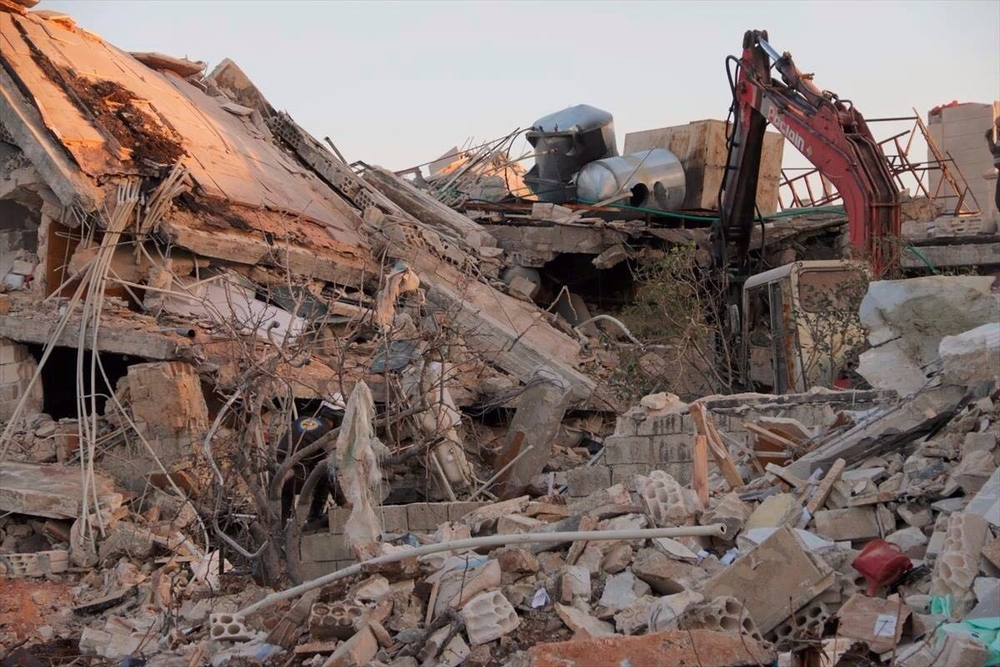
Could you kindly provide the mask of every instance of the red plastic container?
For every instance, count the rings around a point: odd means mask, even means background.
[[[875,539],[868,543],[851,564],[859,572],[864,575],[868,584],[867,595],[874,596],[879,587],[889,585],[913,567],[912,561],[902,553],[898,546],[880,539]]]

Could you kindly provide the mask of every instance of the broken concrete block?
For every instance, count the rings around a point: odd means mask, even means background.
[[[952,611],[956,618],[963,618],[973,604],[972,585],[978,573],[981,554],[989,529],[986,521],[980,516],[967,512],[956,512],[948,518],[947,533],[942,549],[935,563],[930,594],[940,596],[950,595],[952,600]]]
[[[795,527],[802,514],[802,506],[791,494],[781,493],[767,497],[752,513],[745,524],[745,530],[751,530],[757,528],[779,527],[785,525]]]
[[[723,523],[726,527],[726,539],[731,542],[743,529],[752,513],[751,507],[741,500],[738,493],[734,491],[725,495],[711,508],[702,514],[700,521],[701,525],[709,525],[715,523]]]
[[[378,649],[378,642],[371,629],[366,626],[349,639],[339,645],[336,651],[323,663],[321,667],[366,667],[370,665]]]
[[[357,633],[358,625],[365,613],[364,609],[357,605],[349,603],[323,603],[317,602],[312,605],[308,622],[309,632],[312,639],[316,641],[326,641],[334,639],[345,640]]]
[[[985,561],[986,561],[999,571],[1000,571],[1000,537],[999,537],[987,543],[982,550],[982,555]]]
[[[997,362],[1000,357],[1000,323],[999,318],[955,335],[946,336],[941,339],[938,351],[942,363],[943,377],[944,381],[966,387],[970,387],[982,382],[996,382],[1000,377],[1000,366]]]
[[[474,646],[494,640],[510,632],[519,625],[520,620],[510,602],[498,591],[490,591],[478,595],[470,600],[459,613],[464,621],[469,642]]]
[[[991,452],[997,447],[997,434],[989,432],[971,432],[966,434],[962,449],[964,455],[974,451]]]
[[[613,545],[604,555],[601,565],[602,570],[606,573],[611,574],[615,574],[623,571],[632,562],[633,550],[630,544],[624,543],[619,543]]]
[[[968,635],[953,633],[946,633],[944,639],[935,643],[919,643],[901,651],[896,663],[900,667],[937,667],[967,665],[985,665],[990,652],[985,645]]]
[[[473,533],[477,533],[488,528],[492,528],[500,517],[520,513],[524,511],[530,500],[529,496],[522,496],[495,503],[484,505],[468,513],[461,520],[470,528]],[[413,515],[409,515],[411,521],[410,528],[413,529]],[[408,511],[415,506],[411,504],[407,507]],[[446,521],[447,518],[437,522],[439,523]]]
[[[703,596],[697,592],[686,590],[682,592],[661,597],[649,606],[648,610],[647,627],[653,632],[677,628],[679,619],[686,609],[704,600]]]
[[[64,466],[56,464],[37,465],[3,460],[0,464],[0,512],[10,512],[57,519],[77,519],[81,513],[82,486],[79,466]],[[113,481],[97,472],[94,481],[96,488],[92,492],[97,498],[102,510],[115,510],[122,506],[123,494],[115,493]]]
[[[929,541],[927,537],[920,528],[909,527],[893,532],[885,537],[885,541],[898,546],[902,552],[911,558],[918,559],[922,559],[926,551],[926,547]]]
[[[950,478],[960,487],[966,496],[972,496],[980,491],[988,479],[995,465],[992,453],[984,451],[972,451],[965,454],[959,464],[953,468]]]
[[[158,455],[163,463],[169,467],[173,460],[188,453],[187,448],[208,430],[209,422],[208,411],[197,370],[193,365],[185,362],[151,362],[131,365],[128,370],[127,383],[133,419],[143,436],[149,440],[159,442]],[[148,472],[160,471],[152,468]]]
[[[464,663],[471,653],[471,649],[465,641],[461,634],[455,633],[452,637],[442,649],[437,662],[438,667],[458,667]]]
[[[907,606],[899,602],[856,594],[845,603],[838,613],[840,621],[838,628],[839,635],[866,642],[874,652],[882,653],[891,650],[894,646],[898,646],[906,622],[911,612]]]
[[[897,506],[897,513],[907,525],[918,528],[922,528],[928,525],[932,522],[932,517],[930,509],[925,506],[915,504]]]
[[[692,630],[701,629],[729,633],[737,633],[747,635],[759,641],[764,641],[759,630],[743,604],[735,598],[724,596],[720,596],[713,599],[694,604],[688,607],[678,620],[678,628],[685,630]]]
[[[528,667],[591,667],[597,665],[674,666],[689,665],[701,667],[755,667],[774,664],[777,656],[761,643],[749,638],[702,630],[672,630],[635,637],[609,637],[534,645],[528,651]]]
[[[498,487],[501,492],[507,489],[519,489],[527,486],[551,459],[552,446],[567,409],[573,398],[572,387],[561,378],[547,370],[540,370],[518,399],[517,407],[508,432],[500,458],[504,463],[515,460],[519,453],[531,446],[531,450],[519,458],[501,479]]]
[[[526,549],[515,547],[507,547],[497,552],[496,557],[502,572],[505,574],[515,574],[535,572],[539,571],[539,562],[535,555]]]
[[[590,571],[585,567],[577,565],[567,566],[560,578],[560,598],[563,604],[572,604],[575,598],[580,598],[587,602],[590,598],[591,592],[591,580]]]
[[[375,575],[363,581],[353,588],[353,599],[363,602],[372,602],[380,600],[385,597],[391,592],[390,585],[387,579],[380,575]]]
[[[123,555],[133,558],[145,558],[151,555],[154,547],[154,536],[150,531],[131,523],[121,521],[114,525],[107,533],[106,537],[100,544],[98,553],[99,557],[103,561]]]
[[[1000,528],[1000,466],[993,471],[987,481],[966,507],[965,511],[982,517],[995,527]]]
[[[991,277],[960,277],[928,276],[913,279],[871,282],[860,307],[861,324],[867,330],[871,348],[861,355],[858,371],[874,388],[895,390],[901,397],[913,394],[926,383],[925,367],[940,358],[939,345],[946,336],[959,334],[975,327],[1000,320],[1000,307],[995,295],[990,293]]]
[[[984,577],[977,577],[974,582],[974,592],[977,602],[976,606],[967,614],[966,619],[989,618],[1000,617],[1000,578]]]
[[[670,475],[664,471],[653,470],[648,477],[638,476],[636,483],[637,490],[655,524],[661,527],[683,525],[696,513],[699,504],[693,491],[682,486]]]
[[[726,596],[743,600],[747,610],[757,626],[765,636],[786,618],[832,585],[835,579],[834,573],[825,562],[809,553],[792,529],[786,526],[776,530],[774,534],[750,552],[741,556],[729,566],[716,574],[707,582],[702,591],[706,598]]]
[[[647,594],[639,597],[632,605],[614,614],[615,628],[621,633],[628,635],[633,635],[639,633],[647,628],[649,619],[649,608],[660,599]]]
[[[793,615],[777,626],[773,632],[773,640],[776,647],[780,650],[785,650],[793,646],[796,641],[816,634],[817,629],[822,627],[832,615],[829,606],[818,598],[811,601],[797,611]]]
[[[209,618],[209,635],[213,640],[220,641],[248,641],[252,638],[253,634],[246,626],[243,617],[237,614],[217,613],[212,613]]]
[[[835,510],[819,510],[814,517],[817,533],[834,541],[863,540],[881,537],[883,533],[879,523],[875,508],[868,506],[857,507]]]
[[[65,550],[50,550],[32,553],[18,553],[0,554],[0,565],[4,571],[3,575],[10,578],[39,577],[65,572],[69,566],[69,553]]]
[[[460,608],[476,595],[484,591],[494,589],[500,586],[502,574],[498,560],[489,560],[479,569],[466,571],[458,569],[448,581],[451,586],[446,587],[443,581],[438,598],[446,601],[450,600],[450,607]],[[452,599],[448,596],[454,589],[456,583],[459,589]]]
[[[615,629],[613,625],[592,616],[588,613],[578,608],[557,603],[555,607],[556,613],[567,627],[572,630],[576,638],[589,638],[615,635]]]
[[[639,597],[649,592],[649,586],[639,580],[630,572],[626,571],[608,578],[606,582],[598,604],[601,610],[609,616],[632,605]]]
[[[699,589],[707,577],[706,572],[700,567],[675,560],[656,550],[646,548],[639,551],[632,565],[632,572],[651,587],[653,591],[660,595],[669,595],[681,592],[686,589]]]
[[[497,534],[522,534],[532,532],[540,528],[546,524],[540,520],[518,514],[501,516],[497,522],[497,526],[496,530]]]

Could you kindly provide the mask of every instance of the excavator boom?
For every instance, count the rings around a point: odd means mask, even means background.
[[[834,185],[842,196],[848,219],[850,242],[871,263],[873,275],[880,276],[898,262],[895,243],[887,242],[900,234],[899,196],[886,159],[864,120],[853,104],[815,86],[811,77],[798,69],[789,53],[780,54],[768,43],[766,31],[747,31],[733,89],[734,122],[730,142],[727,172],[720,195],[720,215],[724,242],[717,246],[724,255],[716,258],[719,267],[734,266],[745,276],[751,229],[753,225],[763,140],[767,125],[772,125]],[[770,72],[772,65],[782,80],[772,79]],[[731,258],[725,256],[731,249],[736,254]]]

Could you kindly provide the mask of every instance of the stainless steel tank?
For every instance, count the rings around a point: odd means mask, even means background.
[[[588,105],[577,105],[546,116],[535,121],[525,136],[536,152],[535,163],[524,179],[540,201],[554,203],[565,203],[575,198],[572,182],[573,174],[590,161],[618,155],[617,151],[612,114]]]
[[[576,178],[577,196],[580,200],[593,203],[611,200],[633,206],[668,211],[678,210],[685,200],[686,186],[684,170],[678,158],[668,150],[656,148],[623,156],[606,158],[591,162],[581,169]]]

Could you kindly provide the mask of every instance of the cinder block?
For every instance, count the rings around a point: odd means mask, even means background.
[[[306,562],[316,562],[333,561],[353,558],[353,554],[347,545],[344,535],[337,535],[326,533],[303,535],[300,545],[301,561]]]
[[[317,602],[312,605],[308,622],[310,636],[315,641],[325,641],[333,639],[347,640],[357,632],[359,623],[365,614],[364,609],[358,605],[347,602],[335,602],[331,603]]]
[[[817,511],[814,517],[816,528],[816,532],[820,535],[835,541],[854,540],[863,540],[881,537],[881,531],[875,511],[872,507],[855,507],[844,509]]]
[[[619,437],[612,436],[605,440],[604,460],[611,465],[641,463],[652,464],[652,438],[639,436]]]
[[[24,345],[5,338],[0,338],[0,364],[10,364],[19,362],[24,360],[31,356]]]
[[[687,520],[697,509],[693,503],[689,504],[683,488],[672,476],[662,471],[653,471],[637,491],[647,507],[649,515],[657,526],[664,526],[683,525]]]
[[[252,635],[251,631],[246,627],[243,617],[238,614],[214,613],[210,615],[210,636],[213,640],[220,641],[247,641],[251,639]]]
[[[635,430],[636,435],[643,436],[665,435],[689,432],[694,432],[694,426],[689,415],[685,414],[674,414],[664,415],[648,419],[638,424]]]
[[[447,504],[447,513],[449,521],[459,521],[468,513],[484,505],[486,503],[471,501],[460,501]]]
[[[957,512],[949,516],[947,526],[947,534],[939,556],[936,561],[930,594],[938,596],[951,595],[953,612],[959,619],[972,608],[973,600],[972,584],[979,571],[981,554],[983,547],[989,534],[989,526],[984,518],[970,512]]]
[[[344,534],[346,523],[352,511],[348,508],[334,507],[329,510],[329,532],[335,534]]]
[[[748,635],[759,641],[764,640],[742,602],[735,598],[726,596],[720,596],[716,598],[692,605],[685,610],[678,620],[678,628],[685,630],[705,629],[717,632],[736,633]]]
[[[568,495],[575,497],[583,497],[611,486],[611,466],[598,464],[591,467],[580,467],[567,471],[566,475],[568,491]]]
[[[0,402],[16,401],[21,395],[21,388],[18,382],[0,385]]]
[[[695,435],[683,434],[675,434],[677,435],[660,436],[653,439],[652,446],[652,464],[691,462],[693,458],[693,447],[692,442]]]
[[[629,484],[635,475],[645,475],[650,473],[653,469],[652,464],[626,464],[622,465],[612,466],[612,486],[620,483],[625,484]]]
[[[490,591],[478,595],[470,600],[462,610],[460,614],[465,623],[466,630],[470,644],[477,645],[492,641],[510,632],[519,625],[519,618],[511,604],[500,591]]]
[[[406,506],[409,530],[415,532],[432,532],[441,524],[449,521],[448,514],[447,503],[417,503]]]
[[[406,507],[405,505],[381,506],[381,518],[383,522],[383,531],[386,533],[391,533],[395,534],[408,532],[409,528]]]
[[[312,580],[331,573],[343,568],[338,566],[338,562],[334,561],[327,561],[323,562],[302,562],[302,573],[305,580]]]

